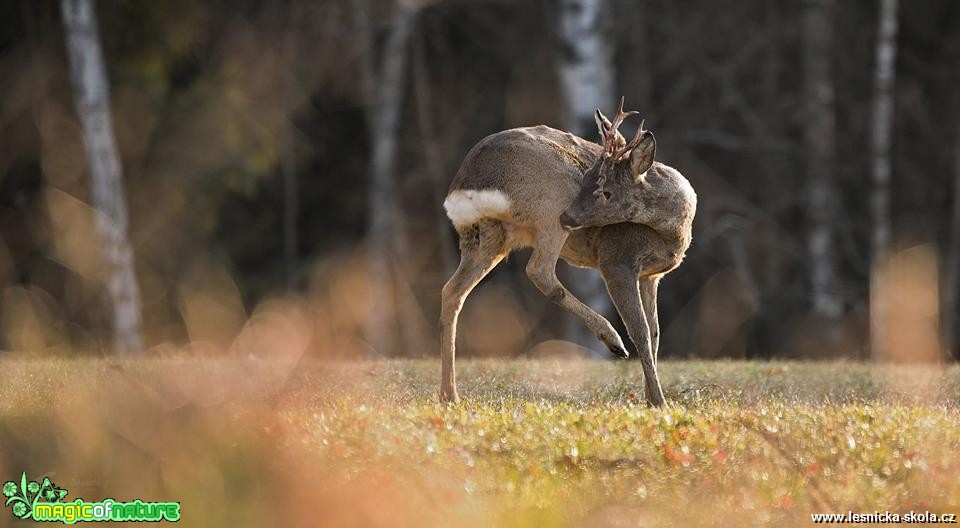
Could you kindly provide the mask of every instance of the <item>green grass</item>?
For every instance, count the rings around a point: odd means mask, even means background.
[[[2,480],[48,474],[75,497],[182,501],[184,526],[534,526],[811,525],[811,512],[960,512],[960,368],[883,368],[857,363],[662,362],[660,368],[670,407],[657,411],[642,404],[642,374],[636,362],[540,361],[462,361],[458,371],[462,404],[447,407],[435,403],[439,366],[437,361],[391,361],[359,363],[236,361],[173,358],[141,361],[7,359],[0,362],[0,464]]]

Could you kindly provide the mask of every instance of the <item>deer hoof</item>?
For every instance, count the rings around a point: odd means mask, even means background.
[[[656,394],[648,391],[646,395],[648,406],[655,408],[662,408],[666,405],[666,400],[662,394]]]
[[[620,359],[628,359],[629,355],[628,351],[622,345],[614,343],[606,343],[609,350],[614,356]]]
[[[443,389],[443,387],[440,391],[439,396],[440,403],[456,404],[460,402],[456,389]]]

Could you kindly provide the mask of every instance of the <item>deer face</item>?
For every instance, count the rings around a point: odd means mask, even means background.
[[[635,221],[644,201],[648,200],[653,190],[647,178],[647,172],[653,164],[656,147],[655,135],[641,128],[633,141],[623,147],[615,148],[609,153],[605,151],[591,168],[585,173],[581,189],[577,196],[560,217],[562,227],[571,230],[588,227]]]

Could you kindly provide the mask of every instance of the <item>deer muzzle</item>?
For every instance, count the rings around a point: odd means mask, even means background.
[[[563,228],[567,230],[574,230],[579,229],[583,227],[579,222],[574,219],[566,212],[563,212],[560,217],[560,223]]]

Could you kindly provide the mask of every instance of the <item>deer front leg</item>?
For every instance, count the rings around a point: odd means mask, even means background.
[[[660,328],[658,319],[657,300],[657,295],[659,278],[641,277],[638,282],[640,296],[646,318],[648,328],[650,335],[650,340],[653,363],[656,368],[658,364],[658,354],[660,338]],[[652,395],[650,391],[651,385],[646,383],[646,389],[648,401],[652,400]]]
[[[662,406],[665,401],[658,377],[651,344],[650,331],[645,313],[638,286],[637,273],[628,267],[617,266],[603,268],[601,271],[609,293],[628,330],[629,336],[636,346],[643,369],[645,380],[645,390],[649,403],[656,407]]]
[[[536,245],[526,268],[527,275],[536,287],[547,297],[570,313],[580,318],[587,326],[607,347],[612,353],[621,358],[628,358],[628,353],[620,337],[609,322],[575,297],[561,284],[556,275],[556,267],[559,256],[567,235],[558,225],[558,230],[539,234]]]

